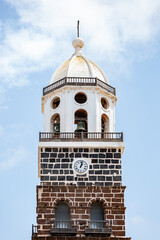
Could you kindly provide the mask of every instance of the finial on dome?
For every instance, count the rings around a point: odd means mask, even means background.
[[[78,55],[82,55],[81,49],[83,48],[84,44],[84,40],[83,39],[79,37],[79,22],[80,22],[78,19],[77,24],[77,38],[74,39],[72,43],[72,44],[75,49],[75,54]]]
[[[76,51],[76,49],[79,50],[77,49],[81,50],[83,48],[84,44],[84,40],[82,38],[78,37],[74,39],[72,43],[72,44]]]

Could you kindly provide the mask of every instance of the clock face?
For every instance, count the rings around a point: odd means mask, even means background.
[[[76,160],[73,164],[73,169],[78,173],[84,173],[88,171],[89,167],[88,162],[82,159],[80,159]]]

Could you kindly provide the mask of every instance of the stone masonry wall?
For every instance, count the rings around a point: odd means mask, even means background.
[[[70,186],[37,186],[37,212],[38,236],[50,236],[50,224],[51,220],[55,220],[55,210],[56,204],[60,201],[64,201],[69,204],[70,210],[70,215],[71,221],[78,221],[78,228],[77,237],[81,236],[85,238],[84,232],[90,218],[90,206],[94,201],[98,201],[102,203],[104,210],[104,220],[110,220],[112,224],[112,237],[125,237],[125,216],[124,197],[124,193],[125,187],[119,186],[108,187],[94,186],[90,187]],[[100,237],[96,239],[101,239]],[[73,239],[77,239],[76,237]]]
[[[41,148],[40,176],[41,184],[44,185],[68,185],[89,186],[121,186],[121,149],[110,149],[88,148]],[[74,160],[79,158],[83,158],[90,159],[90,167],[88,173],[83,175],[75,175],[72,168],[72,163]]]

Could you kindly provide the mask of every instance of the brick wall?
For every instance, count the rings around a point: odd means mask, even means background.
[[[49,237],[51,236],[44,237],[46,236],[34,236],[33,235],[32,240],[103,240],[101,239],[106,240],[131,240],[131,238],[125,237],[103,237],[105,238],[99,237],[77,237],[73,236],[67,237],[69,236],[55,236]]]
[[[50,236],[50,221],[55,219],[55,210],[56,204],[60,201],[64,201],[69,204],[70,210],[70,215],[71,221],[78,221],[78,229],[77,236],[84,236],[84,231],[86,227],[87,222],[90,218],[90,208],[91,204],[95,201],[101,202],[104,208],[104,214],[105,220],[111,220],[112,224],[112,236],[117,237],[125,237],[125,216],[124,197],[124,193],[125,187],[119,186],[108,187],[94,186],[90,187],[70,186],[37,186],[37,216],[38,232],[38,236],[46,235]],[[58,239],[57,237],[52,239]],[[75,237],[71,239],[76,239]],[[100,237],[96,239],[101,239]]]
[[[40,173],[41,185],[72,185],[74,184],[80,186],[93,186],[91,185],[100,186],[121,186],[121,149],[110,149],[88,148],[41,148],[41,156]],[[85,158],[90,160],[90,164],[88,174],[80,175],[75,175],[72,168],[72,163],[74,160],[79,158]]]

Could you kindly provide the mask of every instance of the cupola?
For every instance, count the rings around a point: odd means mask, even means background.
[[[50,85],[43,89],[42,106],[42,112],[44,115],[44,131],[58,134],[59,133],[66,133],[70,132],[74,134],[78,132],[85,132],[84,136],[89,137],[88,133],[115,132],[115,104],[116,102],[115,89],[109,85],[106,76],[100,68],[83,54],[82,49],[84,45],[84,40],[77,36],[72,43],[75,50],[71,58],[68,60],[57,69],[52,76],[50,81]]]
[[[65,77],[90,77],[97,78],[106,83],[108,83],[108,81],[105,75],[99,66],[98,66],[90,60],[86,58],[82,51],[82,49],[84,45],[84,41],[82,38],[78,37],[74,39],[72,43],[74,48],[75,48],[75,51],[71,58],[62,64],[54,73],[51,78],[50,83],[51,84]]]

